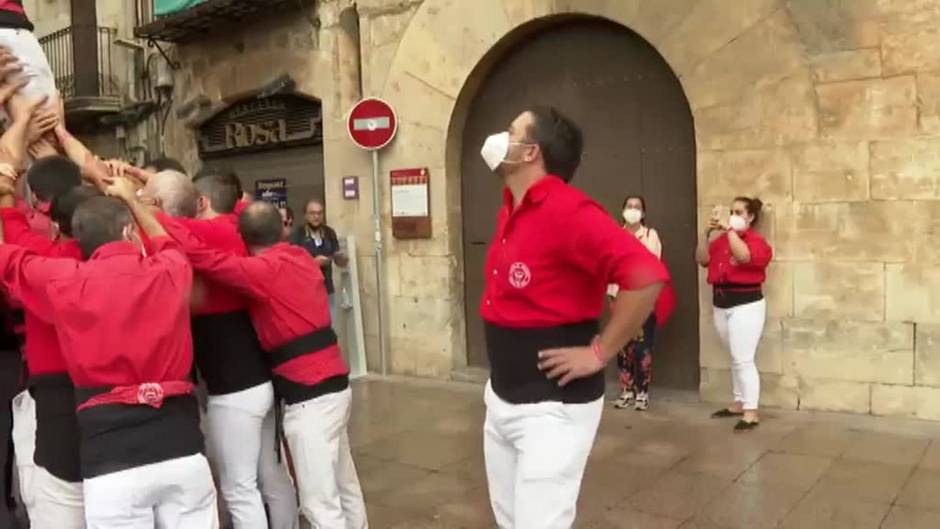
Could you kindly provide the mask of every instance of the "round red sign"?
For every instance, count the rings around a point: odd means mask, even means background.
[[[347,128],[349,135],[353,142],[361,148],[369,150],[376,150],[381,149],[388,145],[394,137],[397,130],[397,118],[391,106],[383,100],[376,98],[366,98],[358,102],[349,113]]]

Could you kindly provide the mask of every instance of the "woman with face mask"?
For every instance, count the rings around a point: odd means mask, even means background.
[[[696,253],[699,264],[708,269],[708,282],[713,288],[714,322],[720,339],[731,355],[731,370],[734,402],[730,407],[714,412],[712,418],[739,418],[734,430],[738,432],[753,430],[759,425],[758,409],[760,389],[760,381],[755,359],[766,316],[766,302],[761,289],[766,277],[766,269],[773,257],[773,250],[764,238],[754,228],[758,223],[763,203],[758,198],[738,197],[733,201],[730,219],[725,224],[717,214],[711,218],[703,240],[699,244]]]
[[[618,358],[618,366],[622,391],[620,396],[614,403],[614,408],[623,409],[633,406],[635,410],[644,411],[650,407],[649,386],[651,379],[652,354],[657,324],[655,314],[651,314],[638,335],[619,351]],[[647,226],[645,220],[646,207],[644,198],[640,196],[628,196],[624,201],[622,211],[624,229],[632,234],[658,258],[662,258],[662,245],[656,230]],[[616,297],[618,290],[616,285],[611,285],[607,292],[612,298]]]

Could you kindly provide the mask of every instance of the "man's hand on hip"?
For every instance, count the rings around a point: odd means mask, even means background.
[[[604,369],[606,363],[602,361],[595,352],[593,346],[552,349],[539,352],[539,367],[549,379],[558,379],[558,385],[564,387],[574,379],[583,378],[593,375]]]

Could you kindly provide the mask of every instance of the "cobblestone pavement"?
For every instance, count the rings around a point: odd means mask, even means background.
[[[583,483],[577,529],[940,529],[940,424],[890,418],[766,410],[759,430],[744,434],[732,434],[733,422],[708,419],[713,408],[675,395],[655,396],[650,412],[606,410]],[[356,381],[350,435],[373,529],[481,529],[494,527],[488,503],[483,463],[481,427],[484,415],[481,387],[469,384],[428,382],[397,378]]]

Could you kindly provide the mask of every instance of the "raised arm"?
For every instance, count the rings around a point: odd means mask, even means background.
[[[191,229],[177,219],[161,214],[160,219],[169,233],[180,245],[196,271],[215,281],[236,289],[245,295],[255,298],[267,298],[266,283],[276,272],[268,261],[260,257],[244,257],[210,247]]]
[[[103,192],[114,182],[109,167],[77,139],[69,133],[60,121],[54,130],[56,136],[67,157],[69,158],[81,168],[83,178],[97,187]]]
[[[12,124],[0,138],[0,154],[5,162],[9,163],[17,169],[25,168],[28,156],[27,149],[29,142],[29,134],[34,119],[36,130],[40,135],[51,130],[56,125],[58,117],[55,112],[47,110],[39,110],[47,102],[47,98],[42,98],[30,102],[24,105],[11,105],[11,112],[13,120]]]
[[[167,232],[151,210],[139,202],[136,198],[136,192],[132,183],[126,178],[120,177],[114,179],[114,182],[106,188],[106,194],[119,198],[126,204],[134,217],[138,225],[147,235],[151,239],[168,236]]]

